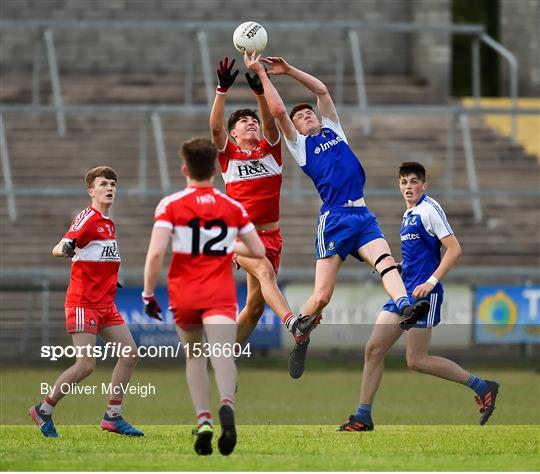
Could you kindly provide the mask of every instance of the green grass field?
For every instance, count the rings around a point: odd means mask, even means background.
[[[145,438],[129,439],[101,431],[95,426],[64,426],[60,439],[45,439],[32,426],[11,426],[2,428],[2,449],[0,466],[2,470],[103,471],[172,471],[249,471],[410,470],[431,470],[530,471],[539,469],[538,446],[539,427],[527,426],[502,427],[498,426],[383,426],[370,433],[333,433],[334,426],[323,425],[297,426],[240,426],[237,448],[230,457],[221,456],[216,450],[212,456],[202,458],[196,455],[192,446],[191,426],[171,425],[167,426],[141,426],[146,433]]]
[[[309,371],[298,381],[291,380],[283,366],[273,369],[241,368],[239,390],[237,398],[238,445],[231,457],[222,457],[217,450],[209,459],[195,455],[191,431],[194,416],[182,369],[158,368],[143,365],[135,371],[134,382],[156,384],[156,395],[143,398],[133,395],[126,397],[124,412],[126,419],[145,431],[145,438],[133,439],[102,432],[98,426],[107,397],[103,395],[73,395],[62,400],[54,414],[61,439],[45,439],[26,415],[29,406],[40,399],[39,389],[41,381],[51,383],[62,368],[44,369],[3,368],[1,375],[1,435],[0,470],[120,470],[245,471],[316,470],[321,471],[344,470],[465,470],[528,471],[539,470],[540,414],[538,408],[540,381],[538,374],[531,370],[476,370],[477,374],[499,381],[502,386],[495,413],[488,426],[479,427],[477,409],[470,390],[462,386],[403,370],[390,370],[385,373],[374,409],[375,431],[370,433],[335,433],[335,428],[353,412],[357,403],[361,372],[357,370],[333,368]],[[102,367],[83,383],[99,385],[110,377],[110,367]]]

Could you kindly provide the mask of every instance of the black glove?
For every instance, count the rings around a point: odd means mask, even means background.
[[[63,246],[62,247],[62,254],[67,258],[71,258],[75,256],[75,250],[77,239],[77,238],[72,239],[74,240],[64,242]]]
[[[245,75],[247,81],[250,87],[256,96],[257,95],[263,95],[264,93],[264,89],[260,79],[258,75],[255,72],[252,77],[247,71]]]
[[[232,86],[236,78],[239,73],[238,69],[232,72],[235,62],[234,58],[229,65],[228,62],[228,57],[226,57],[221,61],[219,63],[219,68],[217,69],[218,81],[217,92],[223,94],[227,93],[228,89]]]
[[[151,317],[160,321],[163,321],[160,307],[154,295],[146,296],[143,293],[142,298],[144,306],[144,310],[145,314]]]

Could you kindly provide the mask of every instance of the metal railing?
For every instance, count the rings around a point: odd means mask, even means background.
[[[450,117],[448,129],[445,180],[443,192],[447,197],[470,196],[475,222],[480,223],[482,219],[481,197],[503,192],[508,195],[537,196],[539,190],[523,189],[501,191],[496,189],[481,190],[478,183],[472,135],[468,117],[486,114],[540,115],[540,109],[530,108],[516,108],[512,110],[496,107],[430,106],[372,106],[372,114],[446,115]],[[167,161],[165,139],[161,115],[180,115],[209,112],[205,105],[133,105],[66,105],[63,110],[66,115],[85,113],[120,113],[132,116],[138,113],[141,117],[141,124],[139,128],[139,145],[138,186],[122,192],[140,197],[147,195],[164,195],[172,190]],[[12,221],[16,219],[16,196],[55,196],[78,195],[82,193],[81,189],[30,187],[21,188],[15,185],[12,180],[5,132],[4,119],[0,123],[0,151],[4,173],[4,187],[0,189],[0,193],[8,197],[9,214]],[[148,165],[148,121],[151,121],[161,188],[153,189],[146,186]],[[455,154],[457,141],[456,130],[459,126],[466,168],[468,186],[467,190],[454,188],[456,161]],[[44,106],[5,104],[1,106],[4,114],[29,112],[46,114],[57,113],[54,105]],[[283,189],[283,195],[298,196],[315,194],[312,189],[306,190],[299,188],[298,184],[291,189]],[[358,112],[357,106],[345,105],[340,108],[339,112],[352,113]],[[393,190],[381,190],[374,190],[380,194],[391,194]],[[249,107],[249,104],[235,104],[234,107]],[[230,104],[227,109],[233,110]]]
[[[286,32],[333,31],[348,37],[352,55],[359,111],[363,114],[362,123],[363,131],[367,136],[371,132],[370,111],[365,84],[365,76],[361,52],[360,33],[367,32],[400,33],[404,34],[421,33],[461,34],[472,35],[472,85],[473,93],[477,106],[481,95],[480,60],[480,42],[484,43],[507,61],[510,68],[510,94],[513,109],[517,108],[518,86],[518,64],[514,55],[487,34],[483,25],[474,24],[425,25],[406,23],[375,23],[359,21],[309,21],[305,22],[287,21],[267,21],[264,26],[269,30]],[[15,20],[3,19],[1,27],[5,30],[32,30],[43,31],[46,47],[50,78],[53,90],[53,98],[57,113],[58,134],[63,135],[66,131],[58,65],[54,44],[53,31],[94,29],[95,30],[170,30],[190,33],[197,40],[203,72],[207,103],[210,107],[214,97],[214,86],[215,80],[209,52],[207,31],[233,31],[237,26],[236,22],[228,21],[219,22],[205,21],[118,21],[32,20]],[[185,71],[186,78],[185,105],[191,104],[193,100],[193,81],[194,71],[192,46],[187,44],[188,58]],[[337,49],[335,73],[338,105],[343,95],[344,61],[342,48]],[[33,104],[39,100],[39,67],[40,61],[38,44],[34,49],[33,88]],[[512,118],[512,136],[515,142],[517,135],[517,121]]]

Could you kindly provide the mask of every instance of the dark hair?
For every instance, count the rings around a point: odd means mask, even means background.
[[[292,109],[289,115],[290,119],[293,120],[294,115],[299,111],[304,109],[308,109],[312,111],[313,112],[315,112],[313,108],[310,104],[306,103],[298,103],[300,104],[296,104]]]
[[[93,187],[95,179],[99,177],[102,177],[116,181],[118,180],[116,172],[111,168],[107,166],[100,166],[92,169],[87,172],[85,176],[85,181],[88,188]]]
[[[419,163],[415,162],[405,162],[400,165],[399,171],[399,177],[406,176],[410,174],[416,174],[421,181],[424,182],[426,181],[426,171],[423,165]]]
[[[243,117],[252,117],[260,123],[260,120],[255,110],[247,108],[243,109],[239,109],[231,114],[228,120],[228,132],[230,133],[235,126],[238,121]]]
[[[215,168],[215,162],[217,151],[215,147],[210,140],[204,138],[196,137],[188,140],[183,143],[179,151],[179,155],[184,162],[188,171],[189,177],[195,180],[201,181],[209,179],[213,176]]]

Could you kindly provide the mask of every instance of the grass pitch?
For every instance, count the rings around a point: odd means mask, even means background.
[[[540,432],[537,426],[382,426],[369,433],[335,433],[335,426],[320,425],[298,426],[240,426],[238,444],[232,455],[225,457],[218,453],[214,437],[214,455],[206,457],[197,456],[194,451],[190,425],[140,426],[145,432],[145,438],[127,438],[103,432],[96,426],[62,426],[62,438],[46,439],[33,426],[2,426],[2,449],[0,466],[2,470],[95,471],[216,471],[361,471],[365,470],[434,471],[442,470],[459,471],[533,471],[539,469],[538,444]]]
[[[404,370],[390,370],[385,373],[374,407],[375,432],[366,433],[335,433],[335,428],[353,412],[358,400],[361,371],[332,368],[308,371],[300,380],[290,380],[285,367],[271,369],[239,368],[240,383],[237,398],[238,445],[230,457],[222,457],[215,446],[220,430],[216,428],[214,440],[215,451],[211,457],[198,457],[193,450],[192,424],[195,420],[182,368],[158,368],[141,365],[134,373],[134,382],[156,384],[156,395],[143,398],[133,395],[125,396],[124,411],[126,419],[145,432],[145,438],[127,438],[101,431],[97,425],[103,413],[107,397],[103,395],[74,395],[65,398],[56,409],[54,418],[61,437],[57,439],[44,438],[27,415],[28,407],[40,400],[39,387],[42,382],[52,383],[62,368],[47,369],[3,368],[1,374],[1,429],[0,470],[99,471],[274,471],[427,470],[464,471],[468,470],[523,471],[539,470],[540,414],[538,408],[540,381],[538,374],[531,370],[472,370],[476,374],[501,382],[501,390],[495,413],[487,426],[477,426],[479,415],[470,390],[460,385]],[[108,381],[112,367],[101,367],[83,383],[90,385]],[[213,399],[218,398],[212,386]]]

